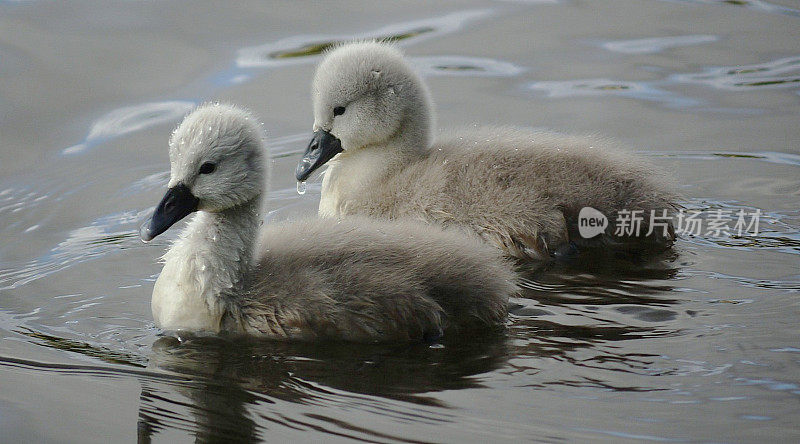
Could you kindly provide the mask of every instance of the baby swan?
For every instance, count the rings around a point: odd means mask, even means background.
[[[675,197],[657,169],[601,140],[502,127],[472,128],[446,135],[434,143],[431,135],[434,124],[432,101],[426,85],[407,63],[399,50],[379,42],[358,42],[341,46],[328,53],[317,67],[312,86],[315,135],[296,170],[297,180],[302,181],[327,161],[329,165],[323,179],[319,215],[338,217],[357,214],[394,219],[413,218],[448,226],[465,226],[508,254],[520,258],[543,259],[594,247],[607,251],[660,251],[672,245],[675,231],[667,220],[674,210]],[[604,232],[591,240],[579,235],[579,213],[583,207],[593,207],[608,218]],[[648,235],[652,210],[660,221]],[[638,230],[625,219],[641,224]]]
[[[231,105],[203,104],[187,116],[172,135],[169,146],[171,169],[168,191],[150,219],[141,227],[140,237],[147,242],[184,217],[198,211],[164,257],[164,266],[153,290],[152,309],[156,324],[164,329],[251,334],[280,339],[337,339],[357,341],[416,341],[437,339],[443,332],[496,326],[504,323],[508,297],[517,291],[514,272],[497,251],[474,239],[421,224],[396,223],[355,219],[340,222],[318,219],[271,225],[260,231],[259,211],[268,173],[264,135],[256,119],[247,112]]]

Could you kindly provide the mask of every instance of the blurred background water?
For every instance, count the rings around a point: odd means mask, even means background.
[[[155,442],[349,439],[373,442],[554,441],[785,442],[799,439],[800,361],[800,234],[800,3],[787,0],[442,1],[366,2],[256,1],[228,2],[74,0],[70,2],[0,1],[0,432],[5,442]],[[358,38],[395,38],[431,85],[442,127],[475,123],[502,123],[604,135],[623,141],[675,176],[690,211],[761,211],[759,234],[740,236],[683,235],[671,256],[643,264],[599,264],[526,270],[523,294],[515,300],[506,335],[455,340],[433,347],[292,344],[160,337],[148,309],[152,284],[160,269],[157,260],[177,230],[145,247],[136,236],[137,225],[162,195],[168,176],[166,142],[170,131],[193,105],[208,100],[233,101],[260,114],[269,133],[274,165],[271,220],[314,215],[319,195],[318,182],[303,197],[296,194],[292,171],[311,133],[310,80],[319,52],[334,42]]]

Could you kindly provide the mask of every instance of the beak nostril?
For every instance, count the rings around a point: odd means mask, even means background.
[[[298,181],[305,181],[312,172],[344,150],[341,147],[341,142],[334,136],[326,131],[321,130],[314,133],[314,136],[307,147],[303,157],[295,169],[295,175]]]

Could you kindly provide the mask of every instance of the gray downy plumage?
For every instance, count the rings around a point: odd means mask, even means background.
[[[434,127],[433,105],[426,85],[396,48],[380,42],[358,42],[340,46],[327,53],[317,68],[312,87],[315,138],[297,172],[298,179],[304,179],[322,163],[308,167],[324,144],[337,143],[324,175],[319,214],[337,218],[358,214],[391,219],[417,219],[443,226],[464,226],[507,254],[519,258],[547,259],[566,247],[627,251],[661,251],[671,246],[675,237],[672,225],[657,228],[648,236],[650,215],[672,217],[677,197],[665,173],[621,148],[618,143],[594,137],[572,136],[503,126],[467,128],[445,132],[434,142],[431,135]],[[583,207],[592,207],[607,216],[609,224],[604,233],[592,239],[583,239],[578,232],[578,214]],[[621,210],[638,211],[643,220],[638,234],[614,235]]]
[[[307,340],[338,339],[357,341],[415,341],[438,338],[442,333],[503,326],[509,296],[517,291],[515,273],[498,252],[472,237],[419,223],[382,221],[358,218],[345,221],[318,219],[287,222],[260,227],[259,211],[269,174],[263,131],[255,118],[247,112],[231,105],[203,104],[186,117],[173,134],[170,143],[171,172],[168,193],[141,229],[142,239],[148,241],[185,216],[197,211],[164,257],[164,267],[153,289],[152,308],[156,324],[164,329],[215,332],[226,331],[274,338]]]

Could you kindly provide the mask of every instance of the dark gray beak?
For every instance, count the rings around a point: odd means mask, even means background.
[[[304,181],[317,169],[339,153],[343,151],[341,145],[341,141],[327,131],[319,130],[314,133],[313,138],[306,149],[304,156],[296,168],[295,174],[298,181]]]
[[[184,184],[180,184],[172,188],[169,188],[166,194],[156,208],[151,218],[142,225],[140,229],[140,237],[143,241],[148,242],[165,231],[174,224],[193,212],[197,210],[199,201]]]

